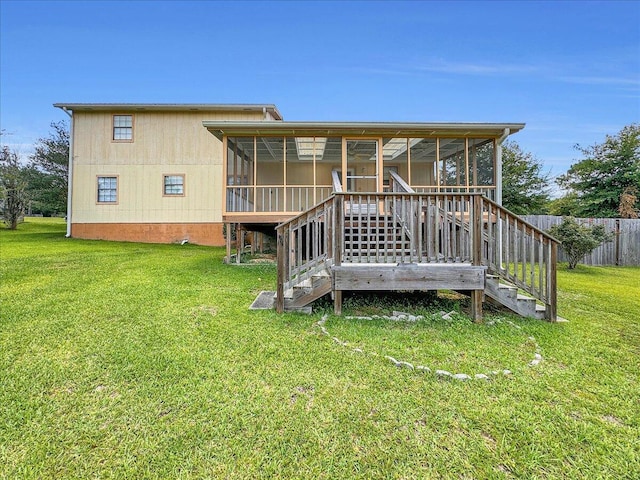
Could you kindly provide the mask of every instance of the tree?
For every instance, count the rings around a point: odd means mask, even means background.
[[[546,206],[549,201],[549,174],[543,172],[543,165],[533,154],[523,151],[516,142],[504,142],[502,149],[502,174],[503,178],[502,197],[503,206],[519,215],[528,214],[545,213]]]
[[[574,192],[569,192],[563,196],[550,201],[547,208],[547,212],[549,215],[562,216],[568,216],[577,217],[580,210],[580,207],[578,197]]]
[[[576,194],[578,198],[580,209],[576,214],[586,217],[617,217],[620,212],[621,202],[628,202],[629,197],[622,198],[626,189],[640,190],[640,125],[634,124],[625,127],[614,136],[607,135],[603,143],[584,148],[576,144],[576,149],[580,151],[585,158],[572,165],[566,174],[558,177],[558,183]],[[631,209],[637,208],[637,197]]]
[[[638,200],[637,195],[637,190],[635,186],[626,187],[621,196],[618,212],[621,218],[632,219],[639,219],[639,214],[638,210],[635,206]]]
[[[562,223],[553,226],[548,230],[549,234],[562,242],[562,248],[568,258],[569,262],[568,269],[574,269],[581,259],[587,254],[603,243],[612,239],[612,234],[606,233],[603,225],[595,225],[592,227],[578,223],[573,217],[564,217]]]
[[[16,152],[11,150],[7,145],[3,145],[0,154],[0,186],[2,205],[2,213],[4,221],[8,228],[12,230],[16,229],[21,217],[24,215],[24,211],[27,199],[26,192],[27,182],[24,175],[24,167],[21,165],[19,156]]]
[[[30,172],[28,172],[30,184],[29,190],[36,208],[44,214],[61,213],[67,210],[69,145],[70,139],[68,127],[65,121],[51,123],[52,131],[48,137],[39,138],[36,142],[34,154],[30,156]]]

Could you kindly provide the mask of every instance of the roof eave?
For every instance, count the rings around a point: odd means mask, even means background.
[[[74,111],[88,111],[103,112],[110,111],[129,112],[152,111],[206,111],[235,112],[240,111],[263,112],[269,112],[275,120],[282,120],[282,116],[277,108],[274,104],[211,104],[147,103],[54,103],[53,107]]]
[[[202,125],[218,138],[228,135],[284,135],[315,136],[348,135],[361,136],[366,135],[401,136],[450,136],[454,135],[467,136],[481,136],[501,137],[508,128],[509,134],[516,133],[525,127],[525,123],[422,123],[358,122],[245,122],[219,121],[204,121]]]

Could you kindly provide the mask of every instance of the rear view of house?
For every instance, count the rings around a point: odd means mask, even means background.
[[[55,104],[73,115],[68,235],[81,238],[158,242],[188,241],[206,245],[230,245],[230,234],[224,237],[222,229],[278,233],[278,310],[301,308],[324,295],[332,292],[339,312],[342,290],[420,290],[457,289],[471,294],[474,317],[480,318],[485,295],[524,315],[555,319],[555,241],[501,207],[501,142],[524,127],[521,123],[408,123],[286,122],[274,105]]]

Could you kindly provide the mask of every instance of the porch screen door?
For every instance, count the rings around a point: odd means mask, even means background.
[[[346,140],[347,162],[346,183],[343,187],[349,192],[376,192],[378,184],[378,141],[373,139],[366,139],[362,140]]]

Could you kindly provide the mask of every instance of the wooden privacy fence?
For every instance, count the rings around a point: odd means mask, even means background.
[[[614,234],[613,240],[598,247],[590,254],[583,258],[582,263],[589,265],[608,266],[640,266],[640,219],[591,218],[575,218],[578,222],[589,225],[604,225],[606,231]],[[528,215],[523,217],[528,222],[541,230],[546,231],[553,226],[561,223],[563,217],[559,216],[539,215]],[[558,261],[568,261],[560,245]]]

